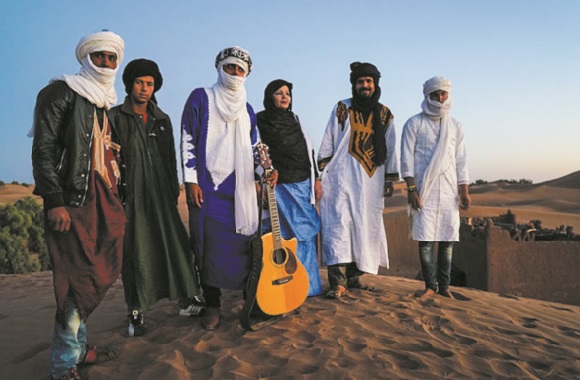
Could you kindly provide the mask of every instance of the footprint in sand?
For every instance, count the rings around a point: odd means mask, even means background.
[[[399,367],[408,370],[416,370],[421,367],[421,363],[415,360],[407,355],[391,351],[386,352],[393,357],[392,363],[395,367]]]
[[[312,343],[316,340],[315,336],[305,331],[300,331],[294,335],[293,338],[294,341],[302,345],[312,345]]]
[[[539,320],[535,318],[531,318],[525,317],[520,320],[522,326],[528,328],[536,328],[538,327],[536,322],[539,322]]]
[[[424,328],[431,330],[438,330],[443,325],[449,323],[449,320],[442,318],[438,316],[422,316],[420,322]]]
[[[564,326],[558,326],[558,329],[565,335],[569,337],[578,338],[580,338],[580,330],[574,329]]]

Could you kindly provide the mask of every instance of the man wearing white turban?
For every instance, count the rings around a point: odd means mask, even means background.
[[[113,32],[103,31],[82,38],[76,49],[76,57],[82,67],[77,75],[63,75],[55,78],[39,92],[34,113],[32,159],[35,187],[34,194],[42,196],[45,213],[45,235],[53,269],[53,279],[57,308],[51,348],[52,374],[53,379],[80,379],[76,367],[114,358],[119,354],[113,350],[99,350],[87,344],[86,320],[102,300],[110,286],[117,280],[121,269],[123,237],[126,220],[120,198],[120,182],[119,147],[114,126],[108,123],[107,110],[116,103],[117,97],[114,87],[115,75],[123,57],[124,41]]]
[[[437,293],[453,299],[453,294],[449,291],[453,243],[459,240],[459,208],[466,210],[470,207],[471,201],[468,191],[469,180],[463,130],[461,123],[449,115],[452,102],[450,94],[451,82],[444,77],[433,77],[425,82],[423,86],[424,99],[422,105],[422,112],[410,118],[404,126],[401,143],[401,173],[407,185],[409,214],[412,238],[419,241],[419,252],[422,272],[426,287],[422,297],[430,297]],[[435,258],[434,245],[438,241],[438,252]]]
[[[183,171],[189,215],[190,236],[201,275],[201,282],[207,309],[200,323],[208,330],[216,329],[220,323],[221,289],[243,290],[251,267],[251,256],[248,251],[250,237],[257,232],[258,224],[257,192],[254,180],[255,150],[258,139],[255,114],[251,106],[247,103],[244,83],[252,68],[252,61],[248,52],[240,47],[229,47],[218,53],[215,62],[219,80],[212,87],[195,89],[186,100],[182,116],[181,148]],[[269,179],[274,185],[277,178],[277,172]]]

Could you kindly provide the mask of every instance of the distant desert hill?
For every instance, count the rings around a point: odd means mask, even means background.
[[[12,204],[19,200],[28,196],[34,197],[40,199],[40,197],[37,197],[32,194],[33,188],[34,190],[34,185],[8,184],[0,185],[0,204]]]
[[[471,185],[469,189],[472,200],[472,206],[469,211],[462,211],[461,216],[466,217],[488,217],[502,215],[510,208],[516,215],[518,223],[525,223],[533,219],[541,219],[545,228],[554,228],[563,224],[574,226],[576,233],[580,233],[580,195],[580,170],[560,178],[536,184],[524,184],[510,183],[506,181],[497,181],[479,185]],[[385,212],[389,214],[406,209],[407,201],[406,185],[401,181],[395,185],[395,192],[392,198],[385,198]]]
[[[543,221],[545,227],[554,227],[564,224],[576,227],[576,233],[580,233],[580,189],[580,170],[560,178],[536,184],[515,184],[504,181],[497,181],[479,185],[470,185],[470,192],[472,199],[472,208],[467,212],[462,212],[462,216],[496,216],[505,212],[510,208],[518,218],[518,222],[524,223],[531,219],[539,219]],[[12,203],[27,196],[32,196],[33,185],[25,186],[21,185],[5,184],[0,187],[0,204]],[[404,181],[394,184],[395,192],[393,197],[385,199],[385,214],[406,210],[407,201]],[[183,190],[179,200],[179,208],[183,221],[187,224],[187,212]]]
[[[578,171],[565,176],[558,179],[547,181],[541,184],[552,187],[557,187],[575,189],[580,189],[580,171]]]

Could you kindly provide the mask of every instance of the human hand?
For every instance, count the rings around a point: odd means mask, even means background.
[[[461,194],[460,197],[460,208],[463,210],[467,210],[470,208],[471,204],[471,199],[469,195],[470,194]]]
[[[48,222],[50,227],[55,231],[62,232],[69,232],[71,224],[71,220],[70,215],[66,207],[62,206],[60,207],[56,207],[48,210],[47,215]]]
[[[390,197],[393,195],[394,191],[393,185],[391,181],[385,181],[384,186],[384,197]]]
[[[322,192],[321,180],[316,178],[314,188],[315,198],[316,202],[320,201],[321,198],[323,193]]]
[[[203,196],[202,191],[199,185],[194,183],[185,183],[186,198],[188,206],[192,207],[194,206],[200,208],[203,202]]]
[[[418,191],[414,191],[412,192],[408,192],[408,202],[411,206],[413,209],[418,210],[422,208],[422,203],[419,196]]]
[[[269,186],[273,188],[276,185],[278,177],[278,171],[276,170],[274,170],[269,173],[269,174],[265,179],[265,181]]]
[[[469,195],[468,185],[464,184],[459,186],[459,188],[460,208],[463,210],[468,210],[471,205],[471,199]]]

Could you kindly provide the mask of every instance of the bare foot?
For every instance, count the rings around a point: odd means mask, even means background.
[[[420,298],[430,298],[434,296],[436,294],[435,291],[429,288],[428,288],[424,290],[420,296]]]
[[[451,292],[452,291],[446,290],[442,291],[440,291],[439,294],[443,296],[451,299],[455,299],[455,298]]]
[[[328,299],[338,299],[340,298],[347,293],[347,291],[345,287],[341,285],[338,285],[336,289],[330,289],[326,295],[327,300]]]

